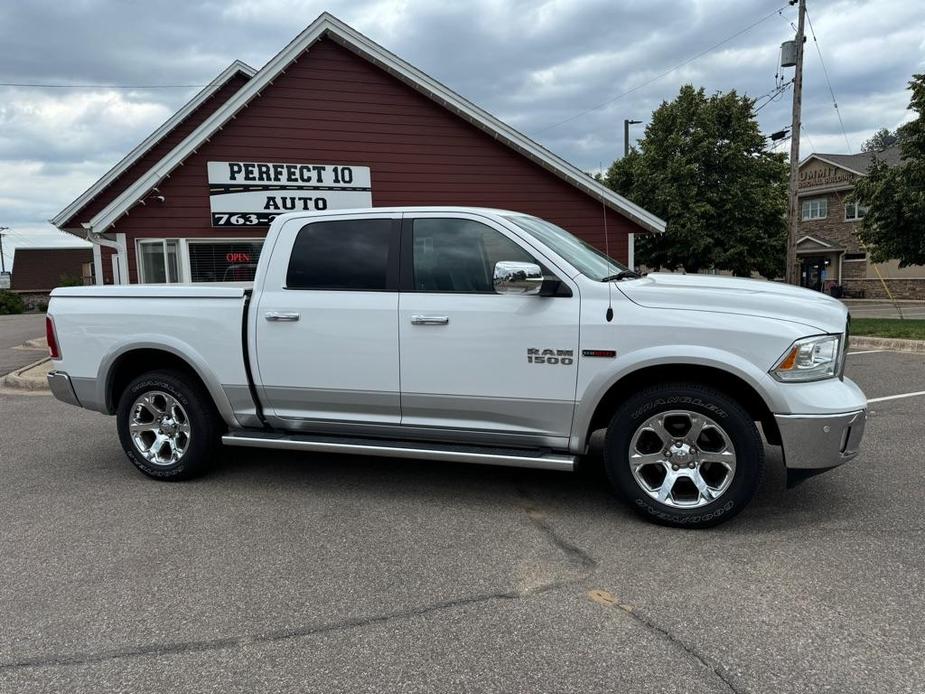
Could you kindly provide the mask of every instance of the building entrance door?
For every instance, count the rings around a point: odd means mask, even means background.
[[[819,291],[822,291],[826,280],[830,278],[827,271],[828,264],[826,256],[804,256],[801,260],[801,286]]]

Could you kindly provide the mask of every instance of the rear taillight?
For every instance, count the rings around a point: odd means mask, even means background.
[[[50,358],[54,360],[61,360],[60,350],[57,339],[55,327],[53,319],[50,315],[46,315],[46,337],[50,354]]]

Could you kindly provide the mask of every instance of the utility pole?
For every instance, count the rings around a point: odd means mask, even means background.
[[[628,155],[629,151],[629,129],[630,125],[639,124],[643,121],[626,119],[624,121],[624,157]]]
[[[790,161],[789,204],[786,268],[786,279],[789,284],[800,285],[800,269],[797,262],[796,245],[800,210],[798,194],[799,176],[799,160],[801,125],[802,79],[804,48],[804,25],[806,10],[805,0],[790,0],[791,5],[798,4],[798,16],[797,33],[795,39],[796,48],[795,71],[793,82],[793,92]]]
[[[3,236],[3,232],[10,228],[6,226],[0,226],[0,275],[6,275],[5,264],[5,259],[3,255],[2,240]]]

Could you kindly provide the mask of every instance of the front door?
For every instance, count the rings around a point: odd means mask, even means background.
[[[256,377],[268,414],[281,420],[276,425],[295,430],[355,430],[377,424],[398,425],[400,421],[398,330],[398,264],[400,215],[379,214],[361,218],[326,220],[284,227],[270,256],[267,274],[255,314]]]
[[[801,286],[819,291],[822,291],[826,278],[826,258],[821,256],[803,256],[801,264]]]
[[[402,234],[402,290],[399,301],[399,329],[401,345],[401,403],[403,427],[446,431],[447,438],[485,441],[503,433],[506,440],[519,437],[525,445],[561,445],[569,437],[574,404],[578,358],[579,299],[576,287],[571,296],[503,295],[494,292],[492,282],[494,264],[499,261],[542,262],[524,248],[513,233],[478,215],[417,214],[412,219],[406,213]]]

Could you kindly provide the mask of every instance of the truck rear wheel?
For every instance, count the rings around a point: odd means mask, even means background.
[[[604,451],[606,472],[613,486],[644,516],[656,522],[679,527],[708,527],[728,520],[744,508],[754,495],[763,473],[764,448],[754,421],[737,402],[717,390],[696,384],[666,384],[649,387],[632,396],[616,410],[607,429]]]
[[[117,410],[117,427],[121,443],[130,461],[147,476],[162,480],[182,480],[194,477],[206,470],[220,442],[218,418],[211,406],[210,396],[187,375],[177,371],[161,370],[142,374],[130,382],[121,395]]]

